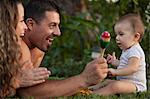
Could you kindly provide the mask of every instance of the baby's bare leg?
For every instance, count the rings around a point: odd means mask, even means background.
[[[94,90],[93,93],[100,95],[107,96],[108,95],[119,94],[123,94],[136,92],[136,88],[135,84],[134,84],[131,82],[127,80],[122,80],[120,81],[115,81],[109,84],[105,87],[101,88],[97,90]]]
[[[104,81],[92,86],[91,86],[87,88],[91,90],[96,90],[106,86],[107,85],[112,82],[116,80],[107,79],[105,80]]]

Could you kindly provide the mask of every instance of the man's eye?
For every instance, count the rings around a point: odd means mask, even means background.
[[[55,25],[50,25],[49,28],[51,29],[55,27]]]

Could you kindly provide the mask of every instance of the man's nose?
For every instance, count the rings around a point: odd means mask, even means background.
[[[57,27],[54,32],[55,35],[60,36],[61,34],[60,28],[58,27]]]

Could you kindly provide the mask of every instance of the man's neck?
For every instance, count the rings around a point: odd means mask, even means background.
[[[31,49],[35,48],[31,43],[27,36],[23,36],[25,37],[22,37],[23,41],[26,43],[30,50]]]

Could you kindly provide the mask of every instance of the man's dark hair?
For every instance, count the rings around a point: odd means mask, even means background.
[[[45,16],[45,12],[48,11],[54,11],[60,14],[59,8],[54,1],[55,0],[30,0],[28,4],[26,5],[25,10],[25,21],[27,18],[31,18],[34,19],[37,23],[41,23],[40,22]]]

